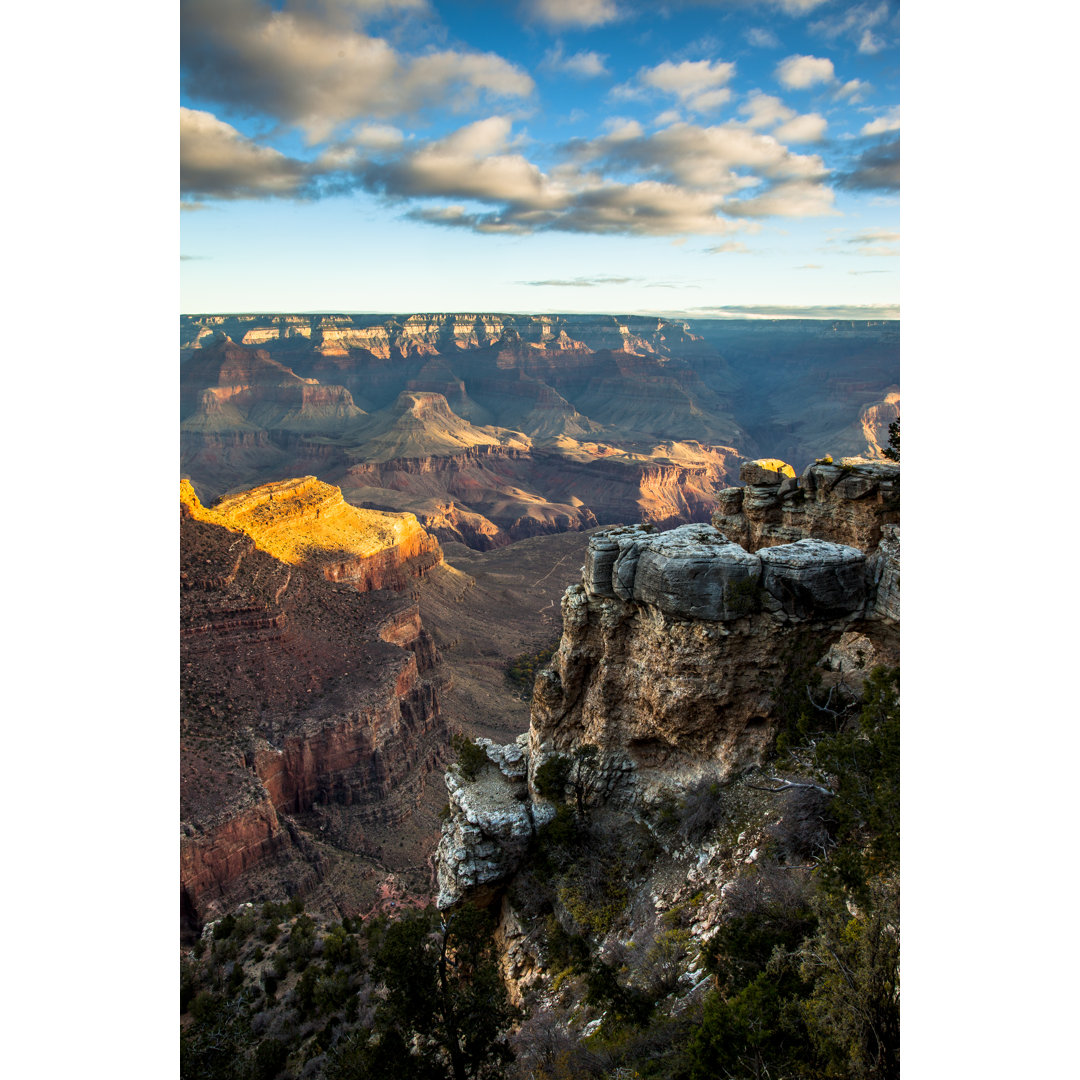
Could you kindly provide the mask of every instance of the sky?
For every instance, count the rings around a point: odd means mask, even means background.
[[[899,317],[899,3],[891,0],[459,0],[180,0],[181,310],[186,313],[257,311],[600,311],[714,316]]]

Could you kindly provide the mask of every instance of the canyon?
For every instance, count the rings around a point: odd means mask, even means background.
[[[753,325],[594,316],[249,316],[185,316],[181,368],[181,941],[215,941],[222,918],[254,903],[301,902],[320,919],[356,926],[436,902],[446,917],[475,904],[492,914],[499,971],[511,999],[529,1016],[515,1034],[525,1070],[538,1068],[549,1037],[587,1059],[593,1034],[614,1038],[611,1061],[634,1064],[633,1050],[614,1051],[625,1002],[647,998],[674,1032],[702,1017],[715,941],[748,912],[826,904],[813,875],[847,837],[833,814],[842,778],[806,757],[835,736],[802,726],[835,715],[850,729],[899,664],[900,466],[880,453],[899,408],[894,324]],[[874,887],[893,909],[894,865],[883,862]],[[888,955],[896,926],[883,922]],[[527,670],[528,689],[508,677]]]
[[[449,908],[467,896],[489,902],[501,885],[504,898],[532,835],[552,818],[554,807],[536,785],[536,775],[552,757],[571,757],[585,746],[596,752],[591,766],[605,807],[642,820],[662,804],[703,783],[726,784],[762,766],[779,730],[778,695],[797,655],[805,667],[820,667],[827,686],[843,680],[848,691],[857,692],[871,668],[899,664],[899,464],[848,460],[846,465],[813,464],[797,480],[786,462],[769,459],[743,464],[744,485],[721,492],[727,508],[741,501],[744,515],[717,515],[714,524],[687,524],[662,533],[640,525],[598,531],[590,537],[580,583],[569,585],[562,599],[563,635],[550,664],[535,677],[529,731],[506,746],[483,741],[490,765],[471,783],[452,770],[446,777],[452,807],[439,847],[439,905]],[[788,516],[781,535],[768,533],[782,489],[802,494],[811,508]],[[736,519],[755,541],[745,547],[729,538],[719,527]],[[853,531],[877,541],[865,551],[848,543]]]
[[[766,447],[803,466],[817,453],[876,455],[899,406],[897,324],[709,321],[597,315],[237,315],[184,315],[181,320],[181,467],[202,499],[310,473],[339,487],[354,506],[414,513],[438,538],[486,550],[533,536],[638,520],[666,528],[687,521],[708,521],[717,507],[715,493],[736,479],[740,465]]]

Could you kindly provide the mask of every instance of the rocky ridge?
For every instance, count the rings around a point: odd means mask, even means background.
[[[266,484],[255,489],[222,498],[211,508],[203,507],[189,481],[181,480],[181,506],[193,517],[241,531],[252,539],[259,549],[290,565],[303,565],[320,570],[328,580],[350,583],[361,591],[386,588],[401,590],[444,559],[437,539],[424,529],[412,513],[392,513],[358,508],[345,502],[340,489],[311,476]]]
[[[762,460],[747,462],[740,467],[740,478],[745,486],[728,488],[717,493],[719,506],[711,521],[750,551],[807,537],[847,544],[870,553],[881,542],[884,527],[900,523],[900,464],[890,461],[844,458],[836,465],[827,457],[807,466],[799,478],[787,463]]]
[[[875,517],[879,541],[871,552],[812,535],[746,550],[713,525],[690,524],[659,535],[642,526],[605,530],[591,537],[580,584],[568,587],[563,599],[563,638],[550,664],[537,675],[528,734],[509,747],[484,746],[490,764],[472,784],[455,769],[447,774],[451,818],[444,825],[438,855],[439,905],[448,908],[466,898],[499,902],[503,926],[515,926],[507,962],[533,980],[544,968],[507,896],[531,835],[555,814],[555,807],[535,787],[538,770],[555,756],[595,746],[595,799],[605,812],[652,828],[658,809],[703,783],[733,785],[761,764],[776,732],[777,693],[796,655],[823,667],[824,687],[845,680],[856,689],[874,664],[896,665],[899,643],[899,524],[883,523],[873,515],[849,512],[869,484],[891,483],[898,493],[898,470],[858,466],[854,484],[824,488],[817,511],[799,519],[814,530],[866,536]],[[654,883],[654,915],[685,898],[688,882],[715,886],[717,901],[693,932],[702,940],[720,914],[723,880],[710,880],[722,862],[715,851],[686,851],[696,869],[680,885]],[[785,462],[760,460],[746,467],[746,479],[770,490],[796,481]]]

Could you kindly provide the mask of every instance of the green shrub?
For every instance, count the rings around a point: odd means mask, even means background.
[[[470,782],[475,781],[483,767],[489,760],[485,751],[471,739],[462,734],[457,734],[452,737],[451,744],[457,755],[457,767],[463,779]]]
[[[763,605],[764,589],[760,573],[746,577],[741,581],[729,584],[725,588],[725,605],[739,617],[747,615],[760,613]]]
[[[217,923],[213,930],[212,936],[215,941],[229,938],[232,934],[236,926],[237,921],[234,916],[230,913]]]

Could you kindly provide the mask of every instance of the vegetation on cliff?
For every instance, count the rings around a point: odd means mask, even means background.
[[[502,1075],[513,1056],[505,1032],[516,1016],[497,969],[490,917],[468,904],[445,918],[430,908],[387,919],[326,921],[304,914],[302,902],[248,906],[216,923],[181,962],[181,1080],[271,1080],[275,1077],[363,1078],[397,1080],[406,1077],[481,1080]]]

